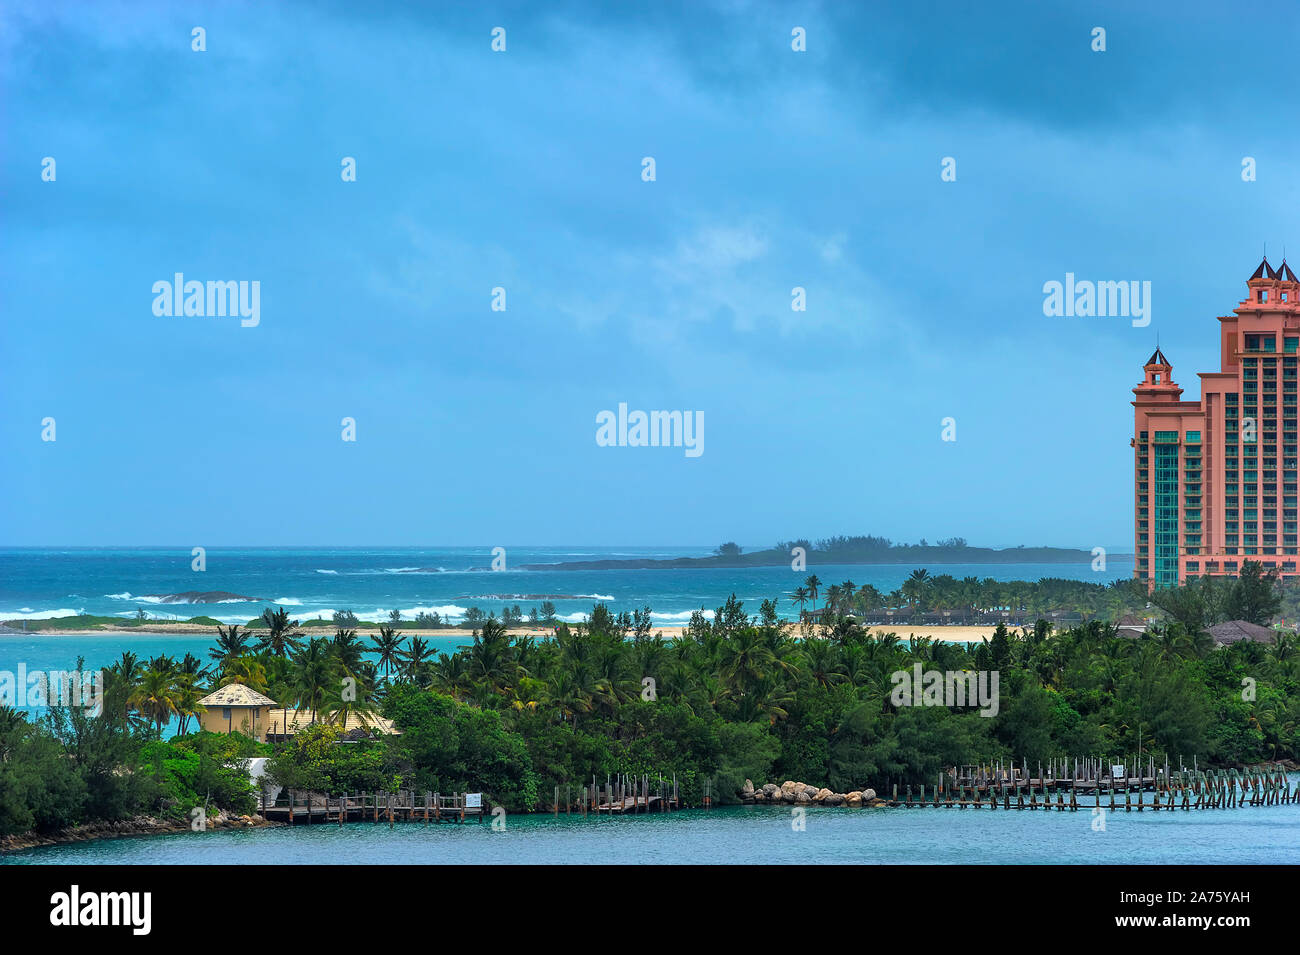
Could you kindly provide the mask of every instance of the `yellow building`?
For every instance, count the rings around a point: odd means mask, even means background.
[[[277,705],[274,700],[239,683],[231,683],[200,699],[199,704],[204,708],[198,717],[200,728],[206,732],[224,733],[238,732],[264,743],[268,728],[269,714]]]
[[[220,688],[198,701],[204,709],[198,717],[201,730],[226,734],[237,732],[262,742],[282,740],[295,734],[313,723],[331,723],[345,733],[361,729],[377,729],[386,734],[392,735],[400,733],[391,721],[375,714],[347,713],[341,718],[334,713],[282,707],[270,698],[238,682]]]
[[[277,707],[267,715],[268,723],[266,732],[275,739],[293,735],[315,723],[333,725],[345,734],[359,729],[376,730],[388,735],[401,735],[392,721],[376,714],[364,714],[356,712],[348,712],[341,717],[336,713],[321,711],[312,712],[307,709],[283,708]]]

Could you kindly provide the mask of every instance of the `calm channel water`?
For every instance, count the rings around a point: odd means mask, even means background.
[[[624,818],[510,816],[503,831],[494,831],[489,822],[439,825],[369,823],[136,837],[42,848],[0,857],[0,864],[530,864],[638,863],[773,864],[806,863],[901,864],[1300,864],[1300,804],[1178,812],[1105,812],[1105,831],[1094,830],[1092,809],[1070,812],[937,809],[809,809],[804,831],[793,831],[791,810],[774,807],[736,807]]]

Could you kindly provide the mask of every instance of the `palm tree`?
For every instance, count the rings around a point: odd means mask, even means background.
[[[807,667],[807,677],[815,684],[827,688],[846,680],[843,663],[838,659],[838,648],[828,641],[816,640],[804,643],[804,651]]]
[[[413,637],[410,642],[410,647],[401,657],[404,669],[404,676],[412,682],[419,682],[421,670],[431,656],[432,652],[427,640],[420,637]]]
[[[221,669],[217,685],[221,687],[236,683],[244,685],[258,692],[265,693],[269,684],[264,664],[256,655],[246,654],[227,661]]]
[[[381,626],[377,636],[371,637],[374,650],[379,656],[378,665],[383,669],[385,680],[390,680],[392,669],[399,663],[405,638],[399,635],[396,629],[391,626]]]
[[[803,620],[804,610],[804,606],[808,601],[810,597],[809,591],[805,587],[801,586],[795,589],[792,596],[793,601],[799,605],[800,615],[800,619]]]
[[[218,623],[218,637],[215,645],[209,649],[209,657],[221,667],[228,660],[242,655],[247,652],[249,639],[251,635],[245,631],[241,631],[238,624],[231,625],[228,629]]]
[[[186,735],[190,718],[196,718],[204,709],[199,703],[201,695],[192,678],[186,676],[180,681],[175,701],[175,711],[179,719],[179,734]]]
[[[836,609],[843,611],[851,612],[854,597],[856,590],[856,586],[852,580],[846,580],[839,585],[841,603],[841,607]]]
[[[815,607],[822,581],[814,574],[807,577],[804,583],[807,590]]]
[[[473,642],[467,653],[467,663],[471,679],[485,683],[493,692],[506,688],[513,682],[510,655],[509,639],[505,626],[493,619],[489,619],[473,637]]]
[[[311,723],[316,723],[316,714],[328,696],[328,691],[334,684],[334,662],[331,657],[328,640],[324,637],[311,639],[307,646],[293,660],[293,684],[298,704],[307,706],[311,712]]]
[[[131,706],[154,723],[157,735],[161,737],[163,727],[174,713],[178,712],[178,699],[180,695],[175,674],[166,669],[151,668],[143,673],[130,699]]]
[[[929,572],[924,569],[917,569],[912,572],[902,585],[902,592],[915,605],[919,605],[925,598],[930,580]]]
[[[210,672],[200,659],[188,651],[179,664],[179,670],[184,675],[192,677],[196,683],[204,681],[210,676]]]
[[[430,668],[431,685],[459,700],[463,699],[470,685],[464,653],[451,654],[441,653]]]
[[[273,611],[268,607],[263,613],[261,618],[267,628],[267,632],[260,637],[258,644],[258,650],[269,650],[273,656],[284,658],[296,652],[301,648],[301,640],[292,633],[298,626],[298,621],[290,621],[287,611],[282,608]]]
[[[334,637],[330,648],[344,676],[355,679],[361,667],[364,649],[360,644],[356,631],[351,629],[338,629]]]
[[[124,651],[118,662],[109,667],[106,676],[105,691],[121,692],[124,722],[130,723],[131,699],[141,674],[138,659],[134,653]]]
[[[728,686],[735,691],[736,695],[742,697],[770,672],[776,661],[772,650],[765,644],[759,631],[753,628],[745,628],[737,633],[725,646],[720,671]]]

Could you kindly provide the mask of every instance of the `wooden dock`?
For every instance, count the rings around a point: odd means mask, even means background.
[[[462,823],[468,818],[481,822],[490,809],[480,794],[455,793],[450,795],[431,792],[418,793],[412,790],[401,790],[395,793],[361,793],[338,795],[305,794],[289,791],[286,805],[263,805],[262,814],[267,820],[291,825],[330,824],[342,825],[346,822],[386,822],[391,826],[398,822],[418,822],[423,824],[449,822]]]
[[[1053,760],[1031,773],[1026,763],[955,767],[938,775],[934,785],[907,785],[901,794],[897,783],[883,802],[890,807],[1070,811],[1086,810],[1139,811],[1213,809],[1300,804],[1300,783],[1292,790],[1284,766],[1269,764],[1238,770],[1200,770],[1198,766],[1158,767],[1148,758],[1146,765],[1091,758],[1079,760]],[[338,824],[350,822],[435,824],[471,820],[481,822],[494,811],[486,794],[421,792],[407,789],[393,793],[307,794],[290,790],[283,804],[269,804],[263,792],[262,816],[268,820],[293,825]],[[608,816],[673,812],[683,808],[676,777],[611,774],[602,786],[593,776],[589,785],[554,787],[552,814]],[[700,808],[710,809],[714,801],[711,784],[704,780]]]
[[[1292,791],[1284,767],[1274,764],[1245,769],[1203,771],[1198,768],[1113,765],[1097,760],[1053,761],[1046,770],[1040,765],[1036,776],[1028,774],[1027,767],[965,767],[939,776],[934,787],[907,785],[901,797],[896,783],[885,805],[906,808],[971,808],[1076,811],[1080,809],[1120,811],[1219,809],[1300,803],[1300,783]]]
[[[580,788],[555,786],[552,807],[552,815],[567,814],[627,814],[676,811],[682,807],[676,777],[618,774],[611,774],[602,788],[593,776],[590,786],[585,785]],[[711,801],[706,793],[703,804],[706,809]]]

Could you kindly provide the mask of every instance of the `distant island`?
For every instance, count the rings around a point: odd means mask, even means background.
[[[567,570],[731,568],[790,565],[796,548],[802,548],[807,565],[824,564],[910,564],[1077,563],[1091,561],[1095,555],[1089,550],[1041,546],[996,549],[969,545],[964,538],[956,537],[929,543],[923,538],[918,544],[897,543],[883,537],[865,536],[836,536],[812,542],[805,539],[779,542],[772,548],[746,553],[734,542],[722,543],[711,556],[660,559],[642,558],[523,564],[520,568],[528,570],[547,570],[562,567]]]

